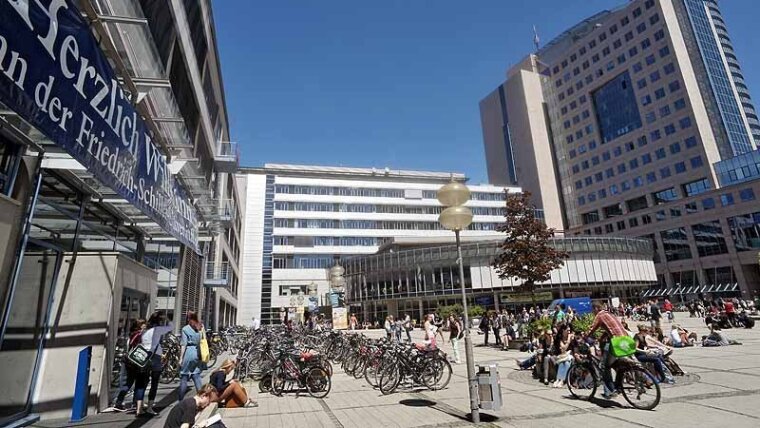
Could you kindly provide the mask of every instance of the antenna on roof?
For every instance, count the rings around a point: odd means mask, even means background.
[[[535,47],[536,51],[538,51],[540,47],[540,39],[535,25],[533,25],[533,30],[534,36],[533,40]]]

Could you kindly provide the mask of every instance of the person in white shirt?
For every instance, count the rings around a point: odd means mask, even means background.
[[[678,348],[683,347],[684,345],[677,325],[673,324],[671,329],[670,336],[671,343],[673,347]]]
[[[261,326],[260,320],[255,317],[253,317],[253,330],[259,330]]]

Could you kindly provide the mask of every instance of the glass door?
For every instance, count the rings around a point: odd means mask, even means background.
[[[48,321],[53,292],[63,260],[62,252],[43,243],[30,239],[20,266],[18,281],[4,309],[8,311],[7,324],[0,326],[3,332],[0,347],[0,367],[6,368],[0,371],[0,385],[3,385],[3,392],[0,396],[0,425],[24,415],[29,410],[31,393],[36,380],[39,361],[48,327]]]

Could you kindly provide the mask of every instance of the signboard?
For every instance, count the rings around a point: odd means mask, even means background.
[[[553,300],[553,296],[552,292],[538,292],[533,294],[529,293],[504,293],[500,295],[500,302],[505,304],[516,303],[530,303],[534,301],[539,302],[544,302]]]
[[[493,295],[486,295],[488,296],[483,296],[475,297],[474,301],[476,305],[487,306],[493,306],[494,304],[494,299]]]
[[[79,162],[102,183],[128,201],[183,244],[199,252],[197,222],[195,208],[185,191],[173,178],[164,158],[154,142],[156,138],[136,111],[83,17],[71,0],[42,2],[36,1],[0,1],[0,101],[34,126]]]
[[[316,296],[310,296],[308,299],[308,308],[309,312],[314,312],[317,310],[318,306],[318,300]]]
[[[333,307],[341,307],[345,306],[345,302],[344,298],[345,296],[343,292],[330,292],[329,295],[330,305]]]
[[[611,307],[613,308],[617,308],[620,304],[620,298],[618,297],[612,297],[611,300]]]
[[[348,329],[348,315],[347,308],[343,308],[333,307],[332,310],[332,323],[333,329]]]

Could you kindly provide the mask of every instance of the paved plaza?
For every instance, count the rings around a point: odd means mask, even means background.
[[[506,351],[476,346],[475,357],[478,363],[499,362],[504,404],[500,411],[482,411],[483,426],[500,427],[546,427],[583,425],[625,427],[666,427],[698,425],[702,427],[716,427],[728,424],[733,428],[760,426],[760,329],[750,330],[728,330],[729,337],[740,341],[744,345],[719,348],[689,348],[676,351],[675,359],[688,374],[686,378],[679,377],[676,385],[663,387],[663,400],[656,410],[648,412],[631,409],[622,398],[609,401],[601,399],[591,402],[572,399],[566,389],[554,389],[544,386],[531,378],[527,372],[515,370],[514,358],[527,355],[516,351]],[[258,393],[259,408],[219,410],[227,427],[287,427],[300,426],[319,427],[461,427],[472,426],[466,418],[469,408],[466,384],[466,365],[454,365],[454,375],[447,389],[433,392],[423,389],[399,392],[386,396],[373,389],[363,380],[352,379],[336,368],[331,393],[324,399],[318,400],[305,395],[297,396],[293,394],[278,397]],[[708,332],[696,318],[679,320],[683,326],[703,334]],[[483,335],[474,335],[476,345],[482,345]],[[258,391],[257,385],[251,384],[248,392]],[[367,335],[379,335],[380,331],[369,331]]]

